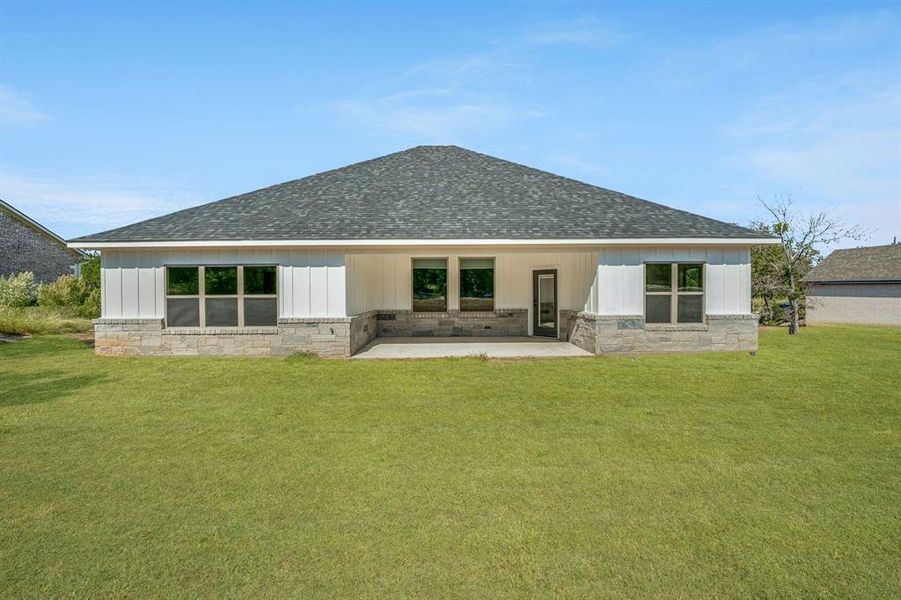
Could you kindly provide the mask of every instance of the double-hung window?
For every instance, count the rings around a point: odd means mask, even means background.
[[[645,322],[650,323],[704,323],[704,265],[697,263],[645,263]]]
[[[277,268],[271,265],[263,266],[171,266],[166,268],[166,322],[168,327],[220,327],[273,326],[277,325]]]
[[[494,311],[494,258],[461,258],[459,262],[460,292],[460,311]]]

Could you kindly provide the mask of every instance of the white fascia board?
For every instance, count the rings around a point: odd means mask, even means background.
[[[541,239],[533,240],[511,239],[446,239],[338,240],[243,240],[201,241],[86,242],[70,242],[66,244],[71,248],[84,249],[196,248],[253,247],[374,247],[443,246],[637,246],[669,245],[688,246],[745,246],[778,244],[779,240],[775,238],[633,238],[627,239],[616,238],[612,239]]]

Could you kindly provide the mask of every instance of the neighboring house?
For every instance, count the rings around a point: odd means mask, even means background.
[[[889,245],[836,250],[807,274],[804,279],[810,286],[806,298],[806,323],[813,325],[824,323],[847,323],[901,325],[901,244],[895,243]]]
[[[757,349],[757,318],[751,312],[750,246],[776,241],[746,229],[453,146],[422,146],[71,241],[70,246],[102,250],[102,316],[95,329],[98,354],[287,354],[304,350],[329,355],[350,356],[377,336],[550,336],[568,340],[594,353]]]
[[[78,274],[79,266],[89,257],[82,251],[68,247],[66,241],[13,207],[0,199],[0,276],[7,277],[23,272],[34,272],[36,282],[41,283],[53,281],[63,274]]]

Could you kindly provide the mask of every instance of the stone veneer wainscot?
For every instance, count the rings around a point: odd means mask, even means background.
[[[498,309],[493,311],[474,312],[454,310],[445,312],[414,312],[407,310],[377,310],[378,336],[387,337],[495,337],[524,336],[528,335],[528,311],[524,309]]]
[[[646,324],[643,316],[598,315],[592,313],[563,310],[560,316],[560,339],[566,340],[594,354],[647,353],[707,351],[756,351],[758,342],[758,316],[754,314],[720,315],[707,315],[706,323],[692,324]]]
[[[373,340],[377,334],[376,313],[372,312],[345,318],[302,318],[280,319],[276,327],[168,328],[164,327],[164,320],[156,318],[95,319],[95,353],[105,356],[195,355],[287,356],[298,352],[310,352],[326,357],[348,357]]]

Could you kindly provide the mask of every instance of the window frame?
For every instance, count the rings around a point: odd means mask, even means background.
[[[450,257],[446,256],[411,256],[409,261],[410,287],[410,308],[412,313],[427,314],[445,314],[449,312],[450,308],[450,280],[449,276],[450,266]],[[444,306],[443,310],[431,311],[419,311],[415,310],[415,293],[414,272],[416,268],[414,264],[416,260],[443,260],[445,263],[445,283]]]
[[[254,299],[274,298],[276,302],[276,325],[269,325],[264,327],[277,327],[279,289],[278,264],[271,263],[261,264],[249,264],[220,263],[216,264],[165,264],[164,279],[165,295],[164,300],[165,320],[166,328],[178,329],[240,328],[245,328],[244,299],[248,297]],[[275,286],[275,294],[244,294],[244,267],[274,267],[276,271]],[[235,298],[237,302],[237,315],[238,321],[236,326],[206,325],[206,298],[215,299],[226,299]],[[237,294],[206,294],[206,271],[207,267],[218,268],[237,268]],[[197,299],[199,306],[199,313],[198,326],[173,326],[169,324],[169,316],[168,303],[169,299]],[[170,295],[168,291],[168,274],[170,268],[196,268],[198,272],[198,294],[180,295]]]
[[[478,312],[495,312],[497,304],[497,261],[495,256],[457,256],[457,302],[460,312],[465,312],[469,313]],[[479,310],[463,309],[462,302],[462,260],[492,260],[492,308],[489,310]]]
[[[644,261],[642,270],[643,280],[643,312],[646,325],[674,325],[683,326],[706,325],[707,321],[706,297],[707,283],[707,265],[706,261],[690,260],[684,261]],[[670,291],[651,292],[647,291],[647,265],[659,265],[668,263],[671,267],[670,274]],[[670,321],[663,323],[647,323],[647,296],[670,296]],[[702,290],[698,292],[679,292],[678,287],[678,270],[680,265],[699,265],[701,269],[701,284]],[[679,323],[678,318],[678,304],[679,296],[701,296],[701,320],[697,322]]]

